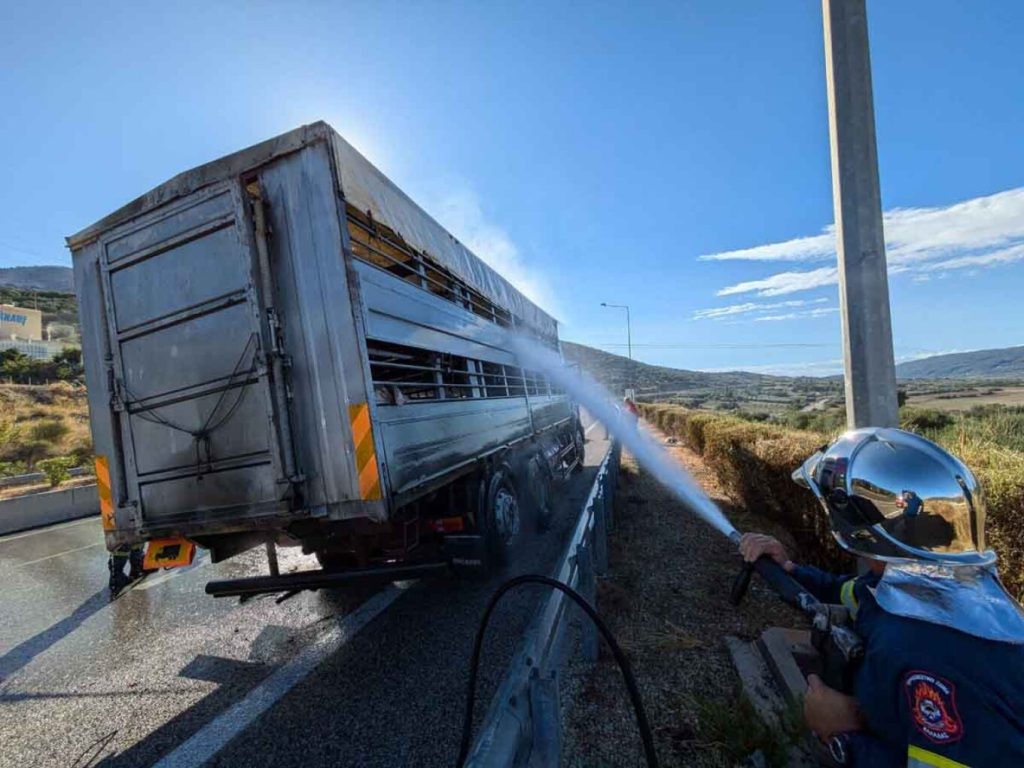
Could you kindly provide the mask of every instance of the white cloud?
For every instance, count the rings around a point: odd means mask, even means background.
[[[958,257],[934,263],[929,266],[934,270],[951,270],[969,267],[989,266],[1006,264],[1024,260],[1024,243],[1010,247],[987,253]]]
[[[693,316],[693,320],[710,319],[714,320],[742,315],[756,314],[776,309],[805,307],[814,304],[819,304],[827,302],[827,298],[804,299],[765,303],[750,302],[722,307],[696,310]]]
[[[560,316],[554,291],[535,265],[527,265],[522,256],[519,249],[506,230],[487,219],[477,194],[467,187],[459,187],[443,196],[430,208],[438,221],[466,246],[504,277],[532,301],[553,315]]]
[[[759,322],[768,321],[785,321],[797,319],[814,318],[826,316],[840,311],[838,307],[826,307],[794,312],[756,317],[754,320]]]
[[[834,267],[825,267],[803,272],[786,272],[776,274],[764,279],[739,283],[719,290],[716,295],[723,296],[752,293],[762,297],[773,297],[830,285],[838,283],[838,270]]]
[[[1024,260],[1024,186],[942,207],[922,208],[896,208],[883,214],[889,274],[907,274],[921,282],[932,272],[994,267]],[[765,262],[812,262],[833,261],[836,257],[833,225],[823,227],[820,234],[742,249],[702,255],[699,259],[707,261],[738,260]],[[837,283],[836,268],[824,267],[803,272],[795,271],[779,273],[761,280],[742,282],[719,290],[718,296],[753,293],[759,296],[777,296]]]
[[[835,254],[835,239],[833,225],[828,225],[820,235],[796,238],[786,241],[730,251],[702,255],[697,258],[703,261],[741,260],[758,261],[819,261]]]

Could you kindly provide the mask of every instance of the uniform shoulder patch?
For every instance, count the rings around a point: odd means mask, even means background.
[[[956,707],[954,684],[943,678],[925,671],[910,671],[903,676],[903,686],[908,702],[912,722],[918,731],[932,742],[939,744],[950,744],[958,741],[963,737],[964,729],[962,721]]]

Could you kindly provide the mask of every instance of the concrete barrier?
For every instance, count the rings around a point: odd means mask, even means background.
[[[27,495],[0,501],[0,535],[33,528],[45,526],[99,514],[99,502],[96,484],[91,484],[52,491]]]

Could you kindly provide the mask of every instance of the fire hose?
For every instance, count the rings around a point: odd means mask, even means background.
[[[850,627],[850,615],[844,607],[824,604],[809,592],[780,565],[769,556],[763,555],[751,563],[744,563],[732,585],[729,598],[732,605],[739,606],[748,590],[753,573],[757,572],[784,602],[804,612],[811,620],[811,642],[820,655],[822,662],[822,679],[828,686],[845,693],[852,692],[854,674],[864,654],[863,640]],[[735,531],[729,538],[738,545],[741,535]]]

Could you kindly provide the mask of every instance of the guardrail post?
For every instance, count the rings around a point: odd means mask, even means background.
[[[607,467],[608,467],[607,475],[605,479],[606,485],[606,507],[605,511],[606,523],[606,527],[610,532],[614,527],[614,502],[616,494],[620,465],[621,447],[619,443],[615,442],[612,447]]]
[[[611,500],[607,496],[608,487],[606,474],[605,481],[595,500],[594,514],[593,545],[595,575],[598,577],[606,575],[608,570],[608,546],[607,523],[607,511]]]
[[[556,671],[552,671],[549,676],[541,677],[535,667],[531,673],[529,693],[532,728],[532,742],[527,768],[544,768],[561,765],[561,719],[559,709],[559,691]]]
[[[596,606],[596,579],[594,567],[593,548],[593,542],[582,542],[577,551],[579,574],[578,590],[589,603]],[[583,611],[579,609],[578,613],[581,621],[581,645],[584,658],[590,661],[596,661],[598,657],[598,635],[596,627],[590,619]]]

